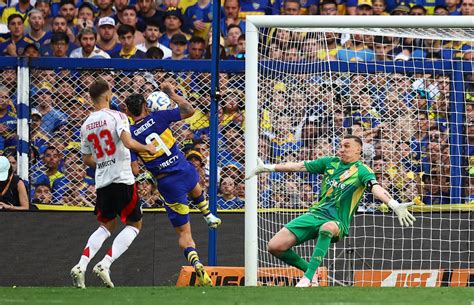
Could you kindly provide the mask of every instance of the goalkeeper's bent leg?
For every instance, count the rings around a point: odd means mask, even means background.
[[[309,265],[305,273],[305,278],[312,279],[318,267],[319,267],[327,253],[333,234],[331,231],[324,230],[320,230],[319,235],[316,246],[313,252],[312,257],[309,263]]]
[[[287,264],[295,267],[305,272],[307,271],[309,265],[307,261],[303,259],[295,252],[291,249],[288,249],[279,256],[277,256],[278,258]]]
[[[193,203],[201,212],[204,217],[205,217],[211,214],[211,212],[209,208],[209,205],[207,200],[205,200],[204,193],[203,191],[199,196],[195,198],[191,198]]]

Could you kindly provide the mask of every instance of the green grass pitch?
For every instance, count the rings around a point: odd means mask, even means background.
[[[470,288],[364,288],[342,287],[299,288],[289,287],[219,287],[211,288],[189,287],[119,287],[114,289],[98,288],[88,288],[83,290],[72,288],[8,288],[2,287],[0,291],[0,305],[12,304],[45,305],[123,305],[173,304],[208,305],[226,304],[235,305],[245,304],[266,305],[301,305],[306,304],[353,305],[380,304],[384,305],[401,304],[405,305],[409,304],[474,305],[474,287]]]

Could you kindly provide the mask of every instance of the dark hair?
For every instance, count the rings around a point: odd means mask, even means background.
[[[189,39],[189,44],[194,43],[201,43],[205,44],[205,40],[201,37],[197,36],[192,36],[190,40]]]
[[[149,26],[151,27],[155,27],[159,29],[160,27],[160,23],[153,19],[151,19],[147,21],[145,27],[145,28]]]
[[[244,40],[245,42],[246,38],[245,33],[242,34],[238,37],[238,41]]]
[[[138,14],[137,12],[137,8],[136,10],[135,6],[129,5],[122,11],[128,10],[132,10],[137,14]]]
[[[332,5],[336,6],[337,9],[337,1],[335,0],[323,0],[320,4],[319,6],[320,8],[324,6],[325,5]]]
[[[74,6],[75,8],[75,1],[73,0],[61,0],[60,3],[59,7],[61,8],[62,6],[70,4]]]
[[[125,99],[125,103],[129,112],[133,115],[135,116],[139,116],[141,112],[142,108],[142,105],[146,103],[146,101],[144,97],[140,94],[132,94]]]
[[[16,18],[20,18],[22,21],[23,24],[24,22],[24,18],[19,14],[13,14],[9,16],[8,15],[7,24],[8,26],[12,20]]]
[[[95,103],[99,97],[105,93],[110,90],[109,84],[102,78],[99,77],[93,82],[89,88],[89,94],[91,98]]]
[[[118,28],[117,30],[117,34],[119,37],[127,34],[130,33],[133,35],[135,34],[135,28],[133,26],[125,24],[121,24]]]
[[[232,25],[229,25],[227,29],[227,33],[229,33],[229,31],[233,28],[237,28],[239,29],[241,34],[243,33],[243,32],[239,25],[234,24],[230,24]]]
[[[55,44],[63,41],[67,44],[69,44],[69,39],[68,35],[64,32],[54,32],[53,34],[52,32],[51,43],[51,44]]]
[[[295,3],[299,5],[300,8],[301,6],[301,4],[299,0],[285,0],[283,4],[284,7],[286,3]]]
[[[345,138],[343,139],[352,139],[356,142],[362,147],[363,145],[363,143],[360,137],[353,135],[347,135],[343,137]]]
[[[410,12],[414,10],[415,9],[419,9],[423,10],[424,14],[427,14],[427,11],[425,7],[417,4],[415,5],[410,8]]]
[[[145,58],[150,59],[161,59],[164,57],[164,53],[160,48],[156,47],[151,47],[146,51],[145,56]]]

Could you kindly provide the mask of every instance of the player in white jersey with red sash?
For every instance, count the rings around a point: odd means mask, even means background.
[[[96,111],[90,114],[81,128],[81,150],[85,164],[96,169],[95,177],[97,196],[95,210],[100,226],[89,238],[78,264],[72,268],[71,275],[74,287],[85,288],[85,273],[88,264],[117,225],[116,217],[120,216],[121,221],[126,223],[126,227],[115,238],[112,246],[102,260],[94,266],[93,271],[104,283],[108,287],[114,287],[110,277],[110,265],[122,254],[126,251],[140,231],[142,223],[142,213],[139,205],[135,182],[131,167],[130,149],[140,152],[148,152],[153,154],[157,151],[153,144],[143,145],[131,138],[127,116],[120,112],[112,110],[109,107],[112,96],[110,88],[106,81],[100,78],[89,87],[89,93],[94,104]]]

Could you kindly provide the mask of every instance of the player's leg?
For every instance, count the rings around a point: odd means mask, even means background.
[[[203,265],[200,261],[196,248],[195,243],[192,237],[191,228],[189,221],[181,226],[175,228],[176,232],[178,236],[178,242],[181,249],[183,249],[185,258],[187,259],[190,264],[194,267],[200,286],[212,286],[212,281],[211,279],[205,270]]]
[[[335,221],[329,221],[320,226],[316,246],[312,254],[312,257],[310,261],[304,277],[301,281],[307,282],[308,281],[317,282],[317,279],[314,278],[317,270],[326,255],[332,239],[339,234],[339,227]],[[305,285],[300,287],[306,287]]]
[[[210,228],[216,228],[220,226],[221,222],[220,218],[217,217],[210,212],[208,202],[205,198],[203,189],[202,188],[198,182],[196,185],[188,194],[191,199],[193,203],[201,212]]]
[[[138,198],[135,185],[128,185],[120,184],[115,189],[115,196],[111,197],[111,200],[117,201],[118,211],[122,221],[127,224],[115,238],[112,245],[108,250],[103,259],[94,266],[93,271],[103,282],[108,287],[114,287],[110,277],[110,265],[116,260],[127,250],[138,235],[142,226],[142,213],[138,202]]]
[[[295,267],[303,271],[306,271],[308,266],[308,262],[303,259],[295,252],[291,248],[297,244],[297,239],[295,235],[285,227],[283,227],[269,242],[267,247],[269,252],[276,257],[283,261],[287,264]]]
[[[80,288],[85,288],[85,272],[90,261],[94,257],[105,241],[111,234],[117,225],[114,212],[104,205],[104,197],[107,190],[101,189],[97,189],[97,198],[95,212],[98,216],[98,220],[100,224],[99,228],[91,234],[84,249],[78,264],[73,267],[70,272],[73,282],[73,286]]]

